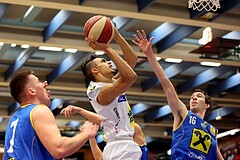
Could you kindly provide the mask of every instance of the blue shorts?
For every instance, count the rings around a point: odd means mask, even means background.
[[[142,145],[144,146],[140,146],[142,153],[141,159],[139,160],[148,160],[148,150],[146,146],[147,145]]]

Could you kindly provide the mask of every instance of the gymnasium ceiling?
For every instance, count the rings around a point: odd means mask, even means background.
[[[139,58],[139,62],[135,68],[139,78],[127,92],[128,99],[132,108],[136,122],[142,126],[149,144],[154,143],[163,146],[163,151],[170,147],[171,138],[172,116],[167,104],[162,88],[146,60],[145,55],[138,50],[131,41],[133,35],[137,29],[144,29],[148,35],[155,37],[153,47],[157,57],[161,58],[160,63],[176,88],[180,99],[187,104],[192,91],[197,88],[207,90],[212,97],[214,108],[207,116],[207,120],[218,128],[220,133],[232,129],[239,128],[240,110],[240,75],[239,71],[240,63],[239,47],[240,33],[240,0],[220,0],[221,8],[215,13],[203,11],[200,12],[189,10],[187,0],[120,0],[47,0],[0,0],[0,99],[0,117],[2,117],[0,125],[1,137],[3,143],[5,127],[10,116],[18,106],[11,98],[8,92],[8,83],[12,76],[23,69],[32,69],[42,81],[47,80],[53,101],[51,108],[56,116],[56,121],[63,134],[74,133],[75,127],[69,127],[72,122],[82,122],[86,120],[80,116],[74,116],[69,120],[58,114],[60,110],[68,104],[75,104],[92,111],[91,107],[86,96],[86,83],[79,65],[94,52],[85,43],[83,37],[83,26],[87,19],[95,15],[104,15],[110,17],[124,37],[129,41]],[[208,26],[212,28],[214,43],[209,50],[204,48],[194,51],[200,47],[198,41],[202,36],[203,29]],[[199,63],[203,61],[208,61],[221,63],[220,67],[203,66]],[[60,47],[62,51],[49,51],[39,50],[39,46]],[[165,58],[182,58],[182,63],[165,62]],[[120,48],[112,41],[110,45],[121,54]],[[68,48],[77,49],[76,53],[65,52]],[[221,120],[214,120],[217,115],[223,116]],[[24,44],[28,44],[29,48],[20,48]]]

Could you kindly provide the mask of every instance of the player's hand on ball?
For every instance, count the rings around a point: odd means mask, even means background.
[[[107,47],[108,49],[109,45],[105,43],[101,43],[97,42],[95,38],[92,36],[91,39],[86,37],[85,40],[85,41],[88,45],[90,47],[94,50],[104,50],[102,51],[106,50]]]

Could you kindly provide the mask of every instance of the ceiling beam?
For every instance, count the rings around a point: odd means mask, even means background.
[[[240,85],[237,86],[232,88],[231,88],[225,91],[228,92],[228,94],[235,92],[240,91]],[[222,96],[224,96],[223,94]],[[226,95],[227,95],[227,94],[226,93]]]
[[[225,115],[226,116],[232,113],[235,113],[233,112],[240,110],[237,108],[225,107],[223,108],[219,108],[214,110],[206,115],[205,119],[206,121],[210,121],[215,120],[216,117],[219,116],[223,117],[223,119]]]
[[[151,106],[146,104],[140,103],[137,104],[133,106],[132,107],[131,112],[132,110],[133,115],[136,115],[145,111],[149,109]]]
[[[169,79],[182,72],[188,68],[194,65],[194,63],[190,62],[184,62],[180,63],[171,65],[164,70],[165,73]],[[147,80],[143,82],[142,83],[142,90],[145,91],[149,89],[154,87],[155,86],[160,84],[160,82],[156,76],[155,75],[153,76]]]
[[[30,6],[28,10],[26,12],[21,20],[22,23],[28,23],[33,21],[39,14],[43,9],[43,8],[36,7],[32,6]]]
[[[13,62],[15,63],[11,64],[9,68],[4,72],[4,76],[5,80],[7,80],[19,70],[24,64],[38,49],[37,47],[31,47],[26,49],[18,56],[18,58]]]
[[[190,90],[199,86],[210,81],[215,78],[216,78],[221,75],[225,73],[234,69],[234,67],[225,66],[222,66],[218,67],[214,67],[207,70],[201,73],[184,83],[179,85],[177,88],[178,93],[182,93],[188,90]]]
[[[0,58],[3,58],[4,56],[11,47],[11,45],[9,44],[5,44],[5,43],[1,46],[0,51]]]
[[[49,25],[46,27],[45,28],[43,32],[43,42],[45,42],[55,33],[72,14],[72,12],[70,11],[64,10],[60,10],[57,15],[53,18]]]
[[[112,21],[115,25],[115,27],[119,30],[129,22],[133,19],[129,18],[126,18],[119,16],[117,16],[113,18]]]
[[[230,32],[222,37],[222,38],[229,39],[240,40],[240,31],[232,31]]]
[[[91,56],[91,54],[87,52],[77,52],[75,53],[70,55],[66,58],[59,64],[58,68],[54,70],[50,73],[47,76],[47,81],[49,84],[53,82],[53,81],[57,79],[61,76],[66,72],[71,69],[74,65],[81,62],[81,63],[85,61],[84,60]]]
[[[112,18],[112,21],[117,29],[119,30],[124,37],[130,37],[132,38],[133,33],[129,32],[127,32],[128,29],[134,25],[135,25],[138,20],[130,18],[126,18],[121,16],[116,16]]]
[[[138,10],[138,12],[141,12],[152,4],[153,4],[154,0],[137,0]]]
[[[218,84],[207,88],[208,94],[211,96],[217,94],[219,94],[224,91],[232,88],[239,85],[240,83],[240,73],[236,73],[238,74],[235,74],[227,79],[224,80],[219,83]]]
[[[131,29],[131,27],[135,25],[138,21],[137,19],[130,19],[128,22],[128,23],[123,26],[122,27],[120,30],[120,31],[125,38],[126,36],[126,39],[132,39],[133,34],[137,33],[135,32],[128,32],[129,29]]]
[[[155,44],[163,39],[172,33],[180,27],[180,25],[167,22],[166,22],[162,24],[156,28],[149,34],[147,36],[149,40],[151,37],[155,37],[154,38],[152,42],[152,45],[156,45]]]
[[[182,40],[191,34],[192,34],[197,31],[197,30],[201,28],[199,27],[198,27],[182,25],[183,26],[179,26],[178,28],[168,35],[163,39],[160,41],[156,43],[157,51],[159,53],[160,53],[165,50],[172,46],[178,42]]]
[[[144,116],[144,122],[150,122],[156,119],[158,119],[168,115],[172,113],[170,108],[169,105],[164,105],[166,106],[163,106]]]
[[[0,4],[0,19],[3,17],[9,7],[9,5],[7,4]]]

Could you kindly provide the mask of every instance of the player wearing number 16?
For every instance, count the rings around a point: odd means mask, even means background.
[[[173,125],[173,131],[171,153],[171,160],[188,160],[192,159],[211,160],[223,160],[223,159],[217,145],[217,137],[216,139],[217,130],[211,124],[207,123],[204,119],[206,113],[211,107],[211,100],[209,96],[203,91],[199,89],[195,90],[191,96],[189,103],[190,109],[188,112],[186,105],[179,99],[178,95],[175,90],[173,85],[156,59],[152,49],[152,45],[153,37],[148,40],[146,34],[144,30],[141,31],[137,31],[137,35],[134,35],[133,43],[138,46],[140,50],[146,54],[148,61],[150,65],[160,82],[165,93],[166,97],[174,118]]]
[[[55,122],[55,119],[49,107],[50,105],[50,91],[45,88],[49,85],[45,82],[40,82],[38,78],[34,75],[32,71],[26,70],[16,75],[11,81],[9,85],[10,92],[13,98],[20,104],[20,108],[12,115],[10,119],[6,129],[4,151],[3,160],[48,160],[59,159],[65,157],[74,153],[79,150],[80,147],[85,144],[88,139],[94,137],[99,127],[89,122],[85,122],[81,129],[81,133],[80,133],[73,137],[62,137],[58,128]]]

